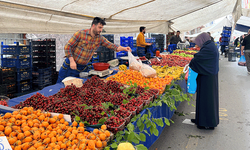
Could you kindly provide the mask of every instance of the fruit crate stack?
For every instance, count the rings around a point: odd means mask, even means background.
[[[2,95],[6,96],[10,98],[13,98],[15,96],[16,90],[16,68],[14,67],[12,68],[0,68],[0,95]]]
[[[164,45],[165,36],[162,34],[151,34],[151,38],[155,38],[155,47],[158,48],[162,53],[164,51],[164,47],[165,43]]]
[[[56,39],[54,38],[47,38],[43,40],[33,40],[32,43],[33,64],[34,67],[32,68],[34,69],[32,74],[34,78],[33,85],[34,85],[34,89],[41,89],[52,84],[55,84],[57,80],[58,74],[58,72],[56,72]],[[46,71],[48,73],[43,74],[42,71]]]
[[[9,85],[9,87],[14,89],[14,86],[16,89],[16,93],[22,93],[30,91],[32,88],[32,61],[31,44],[30,42],[29,45],[25,45],[21,44],[18,42],[13,43],[15,44],[5,45],[1,41],[1,62],[3,69],[7,69],[11,68],[10,71],[11,72],[15,71],[16,75],[16,80],[15,84],[14,82]],[[14,92],[14,91],[15,90],[11,91]]]
[[[222,42],[219,44],[222,45],[228,46],[229,44],[229,42],[230,40],[232,27],[228,27],[224,26],[223,28],[222,35],[222,39],[221,37]]]
[[[120,45],[126,47],[130,47],[132,50],[133,46],[133,37],[131,36],[127,37],[128,38],[124,37],[120,37]]]

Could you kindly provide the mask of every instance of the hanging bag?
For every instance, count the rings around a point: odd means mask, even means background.
[[[238,60],[238,65],[241,66],[246,66],[246,60],[244,55],[243,54],[240,58],[239,62]]]
[[[130,52],[128,52],[129,65],[129,69],[133,70],[140,71],[142,67],[142,63],[140,59],[138,60],[140,61],[137,61],[133,54]]]
[[[195,94],[197,87],[196,79],[198,75],[199,74],[194,71],[189,67],[188,73],[188,77],[187,84],[188,93],[193,94]]]

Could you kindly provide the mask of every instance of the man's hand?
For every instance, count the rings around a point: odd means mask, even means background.
[[[77,65],[73,58],[74,57],[69,57],[70,63],[70,67],[72,70],[76,70],[77,69]]]
[[[151,46],[153,44],[151,43],[147,43],[148,46]]]
[[[117,50],[118,51],[125,51],[132,52],[131,48],[129,47],[125,47],[119,46]]]

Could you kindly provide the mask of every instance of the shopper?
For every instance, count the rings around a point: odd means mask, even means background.
[[[222,56],[225,51],[225,45],[223,44],[222,46],[222,34],[221,32],[221,36],[219,40],[221,47],[221,54]]]
[[[147,52],[147,46],[149,46],[153,44],[151,43],[147,43],[146,44],[144,35],[146,32],[146,27],[142,26],[139,28],[140,33],[138,34],[136,42],[137,48],[137,53],[139,57],[144,56],[145,56],[145,55]]]
[[[210,32],[206,32],[208,33],[210,37],[212,42],[214,42],[214,38],[212,37]]]
[[[103,26],[106,25],[105,21],[99,17],[95,17],[92,22],[91,27],[90,29],[80,30],[75,33],[65,46],[65,54],[67,58],[65,59],[59,72],[57,83],[61,82],[64,78],[69,77],[67,76],[79,77],[79,73],[87,69],[87,64],[91,59],[94,53],[98,48],[100,46],[104,46],[115,51],[131,51],[130,47],[126,47],[118,46],[108,41],[108,40],[99,34],[103,31]]]
[[[250,28],[248,31],[248,35],[244,37],[241,48],[241,55],[245,55],[246,63],[248,74],[250,74]],[[244,49],[244,53],[243,51]]]
[[[179,42],[183,43],[182,42],[182,41],[180,37],[180,31],[177,31],[175,36],[174,34],[170,39],[170,44],[177,44]]]
[[[214,129],[219,123],[219,107],[218,86],[218,82],[219,60],[219,53],[215,45],[211,40],[210,36],[206,33],[202,32],[204,33],[202,33],[196,37],[195,42],[200,48],[200,51],[194,55],[194,57],[191,61],[189,65],[191,69],[198,73],[197,80],[196,78],[197,84],[196,109],[196,114],[195,119],[190,120],[195,123],[196,123],[198,129]]]
[[[240,37],[237,37],[234,42],[235,47],[237,47],[238,46],[239,38]]]

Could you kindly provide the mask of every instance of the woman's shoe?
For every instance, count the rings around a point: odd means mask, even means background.
[[[198,130],[199,129],[212,130],[214,130],[214,127],[207,127],[201,126],[197,126]]]
[[[191,122],[196,124],[196,119],[191,119]]]

